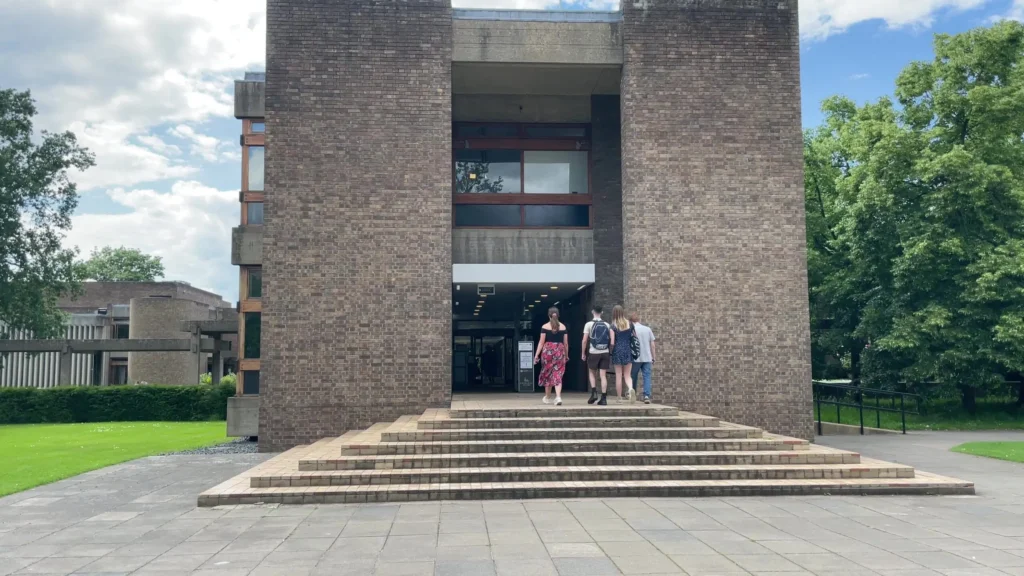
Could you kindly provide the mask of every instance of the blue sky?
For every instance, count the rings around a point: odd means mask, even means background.
[[[263,2],[258,0],[2,0],[0,10],[0,87],[31,89],[39,107],[36,129],[71,130],[97,155],[97,167],[75,177],[82,199],[66,242],[85,253],[104,245],[127,245],[163,257],[169,279],[183,280],[223,295],[229,302],[237,299],[237,270],[230,265],[230,230],[239,220],[240,149],[237,142],[241,124],[232,117],[233,81],[247,70],[263,70],[266,27]],[[861,103],[891,93],[898,72],[912,60],[930,59],[934,32],[957,33],[1005,17],[1024,18],[1024,0],[800,0],[803,110],[805,128],[820,123],[820,101],[831,94],[846,94]],[[559,9],[559,0],[454,0],[458,7]],[[606,9],[617,7],[617,0],[565,0],[560,7]]]

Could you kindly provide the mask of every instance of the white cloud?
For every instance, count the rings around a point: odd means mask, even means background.
[[[802,0],[799,4],[801,36],[805,39],[818,40],[843,32],[855,24],[872,20],[882,20],[891,28],[914,26],[926,27],[930,26],[936,14],[945,9],[966,10],[986,5],[990,0]]]
[[[191,127],[187,125],[178,125],[168,130],[169,134],[191,143],[191,153],[209,162],[218,162],[238,158],[237,144],[223,141],[211,136],[198,133]]]
[[[1009,11],[1005,16],[1006,19],[1010,19],[1020,21],[1024,21],[1024,0],[1015,0]]]
[[[131,186],[139,183],[193,175],[198,169],[174,159],[175,149],[161,146],[152,139],[153,128],[168,124],[196,125],[212,118],[232,116],[232,81],[248,68],[263,65],[265,50],[265,3],[248,0],[89,0],[4,0],[0,5],[0,62],[0,86],[32,89],[40,110],[37,127],[52,130],[72,129],[97,156],[97,167],[75,178],[83,191],[110,186]],[[193,139],[191,148],[204,160],[209,160],[209,149]],[[213,155],[218,159],[226,158],[218,151]]]
[[[160,193],[152,190],[116,188],[108,192],[109,199],[129,211],[122,214],[81,214],[73,217],[73,225],[66,244],[78,246],[84,255],[103,246],[128,246],[163,258],[166,279],[185,280],[200,288],[216,292],[229,301],[237,300],[237,271],[230,265],[231,228],[239,222],[238,192],[217,190],[193,181],[182,181],[174,184],[169,193]]]
[[[859,74],[854,74],[849,77],[849,79],[855,81],[864,80],[870,78],[871,75],[867,73],[857,73]]]
[[[177,145],[169,144],[158,136],[150,134],[137,137],[138,142],[149,148],[155,152],[161,154],[168,156],[180,156],[181,150]]]

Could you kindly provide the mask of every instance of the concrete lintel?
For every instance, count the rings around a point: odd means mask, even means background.
[[[480,284],[500,284],[504,283],[525,284],[592,284],[595,280],[594,264],[453,264],[453,283]]]
[[[232,242],[231,261],[232,265],[262,265],[263,225],[243,225],[232,229]]]
[[[111,339],[107,340],[0,340],[0,353],[21,352],[32,353],[61,352],[78,354],[100,352],[186,352],[195,351],[192,347],[192,339]],[[200,352],[229,351],[232,343],[226,341],[220,341],[208,338],[200,338]]]
[[[455,20],[453,24],[453,62],[471,62],[539,64],[602,65],[621,65],[623,61],[623,48],[620,26],[617,22],[566,22],[507,20],[475,20]]]

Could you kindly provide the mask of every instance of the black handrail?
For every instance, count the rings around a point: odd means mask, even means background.
[[[899,413],[901,415],[902,433],[906,434],[906,414],[918,415],[920,410],[908,410],[906,404],[906,398],[914,398],[916,407],[920,405],[920,395],[895,391],[860,387],[852,385],[816,381],[812,381],[813,392],[817,415],[817,434],[822,435],[822,405],[835,405],[837,414],[837,424],[841,424],[841,410],[843,406],[858,408],[860,428],[860,434],[864,435],[864,413],[865,407],[864,394],[874,395],[876,401],[874,406],[867,405],[867,409],[876,411],[876,427],[881,428],[880,421],[881,412]],[[850,396],[849,392],[853,392],[854,403],[846,402],[838,395],[832,394],[830,399],[822,399],[824,389],[840,390],[845,392],[842,397]],[[883,397],[890,398],[892,407],[884,407],[881,401]],[[896,398],[899,398],[899,408],[896,407]]]

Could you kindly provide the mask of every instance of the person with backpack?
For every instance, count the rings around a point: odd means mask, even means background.
[[[639,345],[639,354],[635,357],[631,374],[633,380],[636,384],[638,394],[643,381],[643,401],[646,405],[651,403],[652,387],[652,371],[655,360],[655,337],[651,328],[641,323],[641,319],[638,313],[634,312],[629,319],[633,324]]]
[[[601,317],[603,310],[601,306],[595,305],[592,309],[593,320],[584,325],[582,347],[584,361],[587,365],[591,394],[588,404],[607,405],[607,378],[606,373],[610,366],[610,354],[614,343],[614,335],[609,324],[603,321]],[[600,398],[596,389],[596,382],[599,375],[601,386]]]
[[[613,309],[612,323],[613,341],[611,356],[611,361],[615,374],[616,391],[620,402],[626,401],[635,402],[635,395],[631,373],[632,364],[634,360],[633,345],[635,334],[634,326],[627,317],[625,310],[621,305],[616,305]],[[623,381],[625,381],[625,396],[623,392]]]

